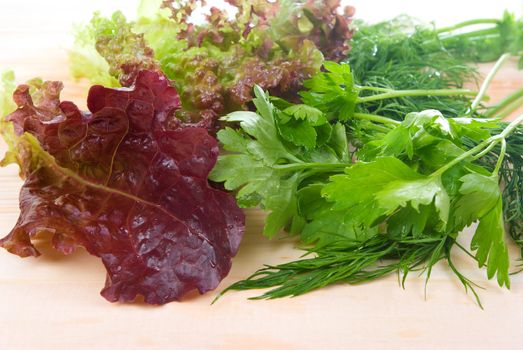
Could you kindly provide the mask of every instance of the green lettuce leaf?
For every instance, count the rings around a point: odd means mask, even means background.
[[[14,111],[17,107],[12,98],[15,87],[15,75],[13,71],[5,71],[1,73],[0,80],[0,133],[7,144],[8,148],[8,152],[5,157],[0,163],[0,166],[5,166],[13,161],[13,152],[15,145],[15,136],[12,124],[6,121],[5,118],[8,114]]]

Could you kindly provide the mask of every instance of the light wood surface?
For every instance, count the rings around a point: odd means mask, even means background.
[[[478,270],[471,260],[456,251],[456,260],[463,273],[487,289],[479,292],[486,310],[481,310],[464,291],[445,263],[440,263],[434,271],[424,299],[424,279],[411,275],[404,290],[399,287],[395,276],[359,286],[337,285],[297,298],[269,301],[250,301],[246,299],[260,292],[229,293],[213,306],[209,305],[217,292],[212,292],[202,296],[192,295],[183,302],[156,307],[139,304],[110,304],[98,294],[104,283],[105,272],[100,260],[81,251],[66,257],[56,253],[44,242],[38,245],[43,254],[40,258],[21,259],[0,249],[0,349],[280,349],[284,350],[303,349],[517,349],[523,344],[523,274],[513,276],[511,291],[499,289],[493,281],[487,282],[485,270]],[[72,22],[88,17],[91,10],[131,6],[128,1],[81,1],[57,2],[1,0],[0,5],[0,69],[9,67],[16,70],[20,81],[39,75],[47,79],[64,80],[66,87],[63,97],[84,106],[87,84],[72,81],[68,75],[66,53],[63,48],[67,40],[66,33]],[[247,210],[247,232],[231,272],[218,289],[247,276],[265,263],[280,263],[300,256],[290,240],[267,240],[260,235],[264,214],[257,210]],[[0,168],[0,236],[7,235],[18,217],[18,193],[21,182],[17,176],[17,167]],[[490,92],[494,101],[523,84],[523,74],[512,64],[497,77]],[[512,258],[517,258],[517,249],[511,245]],[[465,243],[470,239],[470,231],[462,235]],[[35,6],[29,15],[25,9]]]

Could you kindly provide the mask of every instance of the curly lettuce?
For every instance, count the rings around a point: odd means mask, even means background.
[[[174,1],[143,0],[139,7],[138,20],[128,21],[118,12],[108,19],[96,14],[90,23],[77,33],[77,44],[70,54],[74,77],[85,77],[96,83],[115,86],[117,81],[124,87],[134,80],[136,73],[142,69],[161,69],[169,79],[175,80],[182,102],[182,108],[177,113],[177,117],[187,122],[202,122],[212,128],[217,117],[235,110],[248,108],[254,85],[258,85],[276,95],[294,99],[301,88],[303,81],[320,71],[324,58],[338,61],[346,57],[352,32],[349,25],[354,11],[348,6],[340,13],[340,1],[283,1],[275,2],[255,0],[243,1],[226,1],[237,10],[233,19],[225,12],[212,6],[203,24],[191,24],[191,15],[206,2],[197,0]]]
[[[46,238],[57,252],[69,254],[79,247],[100,258],[107,271],[106,283],[100,294],[111,302],[129,302],[141,295],[146,303],[161,304],[180,299],[193,290],[204,293],[215,288],[228,273],[244,232],[244,215],[231,195],[211,186],[207,178],[218,157],[218,143],[205,129],[181,124],[172,125],[169,118],[180,105],[179,95],[163,74],[152,71],[140,71],[132,87],[125,89],[112,89],[97,85],[91,87],[87,99],[88,111],[81,111],[73,102],[60,100],[63,82],[37,79],[17,87],[13,95],[17,108],[4,119],[10,128],[3,130],[12,146],[0,165],[18,164],[23,180],[19,201],[20,215],[11,232],[0,240],[0,247],[22,257],[37,256],[41,254],[33,241]]]

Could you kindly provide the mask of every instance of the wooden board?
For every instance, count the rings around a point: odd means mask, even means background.
[[[523,342],[523,274],[513,276],[511,291],[498,288],[495,283],[486,281],[486,273],[465,256],[456,252],[456,261],[463,273],[486,288],[481,294],[485,310],[478,308],[443,262],[434,270],[425,299],[423,278],[409,277],[405,291],[399,287],[395,276],[360,286],[333,286],[298,298],[270,301],[248,301],[259,292],[230,293],[214,305],[209,304],[217,293],[213,292],[203,296],[192,295],[182,303],[172,303],[158,308],[141,304],[125,305],[108,303],[98,294],[104,283],[105,273],[100,260],[81,251],[66,257],[56,253],[46,243],[38,245],[43,257],[23,259],[0,250],[0,349],[239,349],[374,349],[378,348],[401,349],[434,349],[447,348],[504,349],[519,348]],[[66,53],[62,47],[66,41],[64,29],[70,28],[71,22],[86,18],[93,9],[124,6],[132,8],[127,1],[88,1],[51,2],[3,0],[0,15],[0,69],[8,67],[16,70],[21,81],[36,75],[65,82],[66,88],[63,96],[85,107],[86,83],[73,82],[68,75]],[[247,232],[231,272],[219,289],[250,274],[265,263],[281,263],[297,257],[302,253],[294,249],[291,240],[268,241],[260,235],[264,214],[257,210],[247,210]],[[0,235],[8,234],[18,216],[18,191],[21,184],[14,166],[0,169]],[[516,71],[514,63],[498,75],[490,92],[494,101],[523,84],[523,73]],[[512,258],[517,258],[517,249],[511,245]],[[463,237],[465,245],[470,236],[468,231]],[[34,5],[31,15],[23,12]]]

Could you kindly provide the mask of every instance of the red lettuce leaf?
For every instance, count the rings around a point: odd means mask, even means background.
[[[31,241],[38,235],[49,235],[55,249],[65,254],[73,252],[76,247],[82,246],[92,254],[101,258],[107,270],[106,284],[101,294],[110,301],[131,301],[141,294],[147,303],[160,304],[179,299],[195,288],[201,293],[214,289],[230,270],[232,256],[236,255],[244,230],[244,216],[232,196],[209,186],[207,176],[215,164],[218,153],[217,141],[203,128],[171,125],[172,115],[180,105],[177,91],[163,75],[150,71],[141,71],[133,87],[121,90],[92,86],[88,98],[89,113],[80,111],[73,103],[58,101],[62,84],[58,82],[38,83],[36,87],[21,84],[13,94],[18,109],[6,118],[14,123],[17,143],[6,158],[18,163],[25,181],[20,194],[20,216],[12,232],[0,241],[0,245],[9,251],[22,257],[40,255]]]

